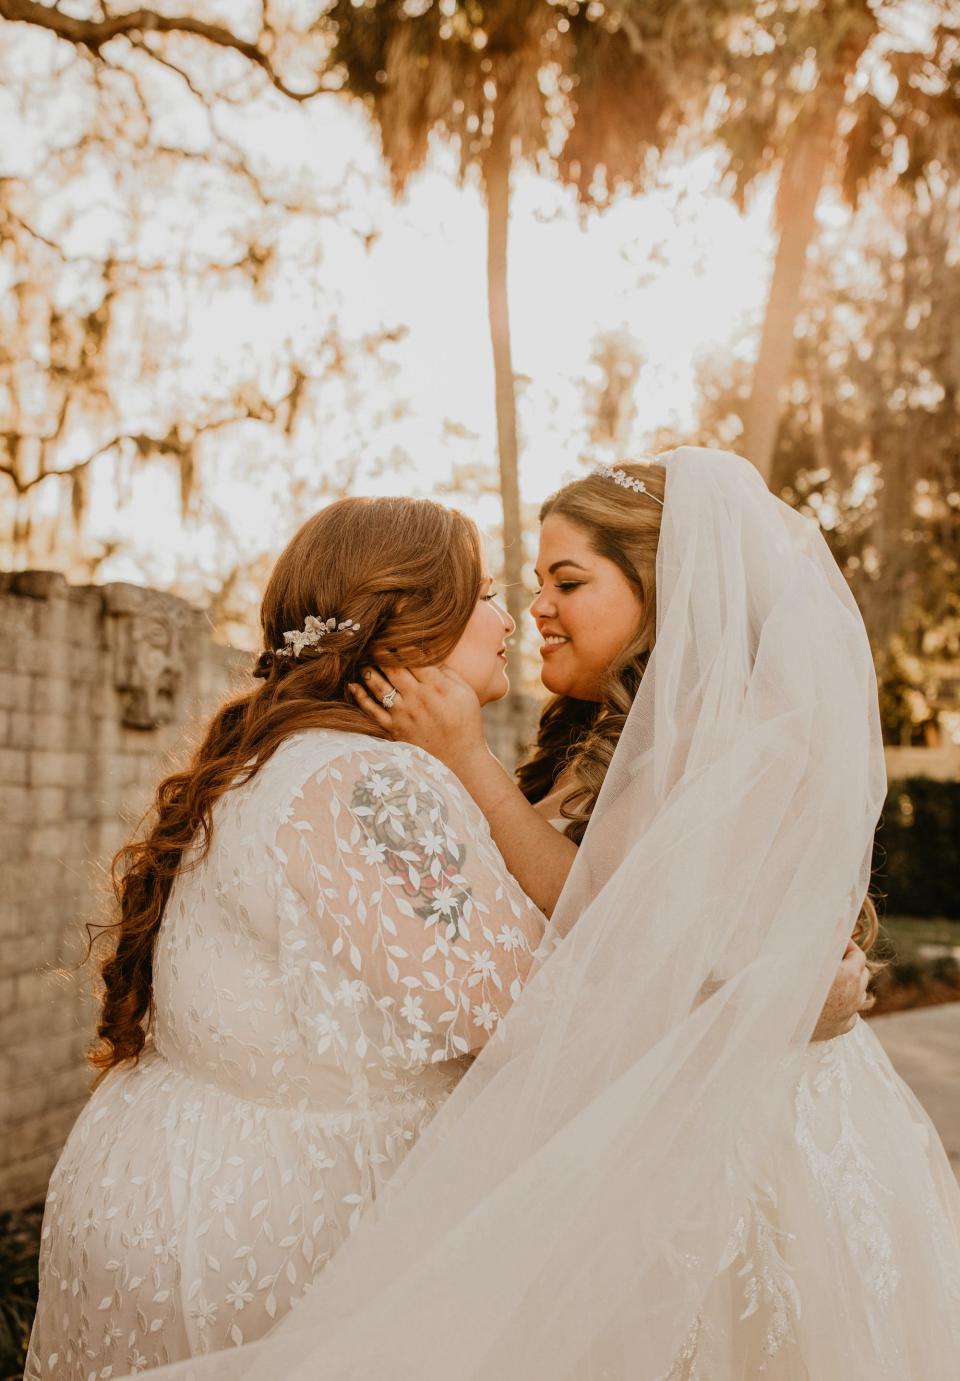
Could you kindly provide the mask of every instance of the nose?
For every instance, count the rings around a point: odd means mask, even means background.
[[[555,604],[548,599],[544,590],[541,590],[534,598],[530,606],[530,613],[535,620],[551,617],[556,612]]]
[[[502,617],[504,624],[506,636],[510,638],[516,630],[516,622],[507,609],[499,605],[499,611]]]

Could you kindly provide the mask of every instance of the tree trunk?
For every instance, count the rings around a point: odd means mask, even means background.
[[[785,158],[778,195],[778,217],[780,235],[748,406],[741,449],[769,484],[780,419],[783,391],[788,381],[795,348],[794,333],[807,254],[815,226],[815,211],[831,160],[839,101],[821,96],[823,106],[804,134],[797,138]]]
[[[518,758],[526,745],[522,702],[516,688],[523,649],[527,602],[521,580],[524,555],[518,477],[518,453],[515,386],[510,336],[507,271],[509,202],[511,163],[511,138],[507,93],[502,91],[497,103],[495,125],[484,166],[484,176],[488,222],[487,280],[489,317],[493,355],[500,486],[503,518],[504,580],[507,609],[518,625],[514,641],[514,687],[510,696],[514,746]]]

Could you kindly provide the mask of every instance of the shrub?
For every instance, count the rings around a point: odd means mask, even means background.
[[[0,1213],[0,1377],[12,1378],[22,1376],[29,1336],[37,1301],[37,1262],[43,1206],[35,1205],[25,1211]]]
[[[942,955],[934,960],[931,967],[931,975],[935,981],[960,990],[960,965],[955,958],[950,955]]]
[[[940,782],[922,778],[914,778],[892,783],[876,835],[873,860],[873,887],[885,900],[885,911],[898,916],[960,918],[960,782]]]

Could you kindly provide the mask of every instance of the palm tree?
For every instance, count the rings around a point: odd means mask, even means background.
[[[726,81],[729,106],[718,130],[730,152],[736,194],[741,200],[756,177],[780,165],[776,217],[779,239],[740,448],[770,481],[783,393],[794,355],[794,335],[809,247],[814,235],[816,210],[825,187],[835,182],[849,206],[855,207],[864,187],[896,170],[900,187],[913,193],[925,179],[956,166],[960,132],[957,73],[960,63],[960,9],[954,0],[938,0],[928,8],[924,33],[895,32],[905,6],[876,4],[874,0],[833,0],[801,7],[785,1],[764,18],[765,42],[757,32],[746,35]]]
[[[666,145],[680,116],[661,41],[665,15],[683,4],[588,6],[575,1],[561,8],[547,0],[452,0],[439,4],[376,0],[357,7],[351,0],[337,0],[319,23],[329,27],[331,71],[338,72],[345,91],[361,99],[375,119],[397,196],[425,161],[431,134],[457,142],[461,176],[480,175],[488,218],[487,277],[503,519],[504,569],[508,606],[521,629],[524,600],[522,589],[523,540],[519,494],[516,404],[509,318],[508,259],[511,174],[518,157],[546,164],[588,204],[600,204],[616,186],[643,187],[654,154]],[[515,736],[520,750],[523,728],[515,719]]]

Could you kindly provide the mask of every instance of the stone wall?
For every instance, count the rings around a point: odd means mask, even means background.
[[[123,584],[75,589],[54,573],[0,574],[0,639],[5,650],[0,665],[0,1126],[0,1210],[41,1198],[52,1165],[90,1085],[82,1056],[93,1032],[88,973],[75,971],[85,941],[83,923],[105,916],[109,859],[147,805],[152,787],[168,763],[176,760],[197,718],[223,695],[237,669],[249,667],[249,658],[213,643],[205,616],[173,597]]]
[[[939,781],[960,781],[960,745],[945,744],[937,747],[887,747],[885,751],[888,778],[891,782],[912,778],[927,778]]]

